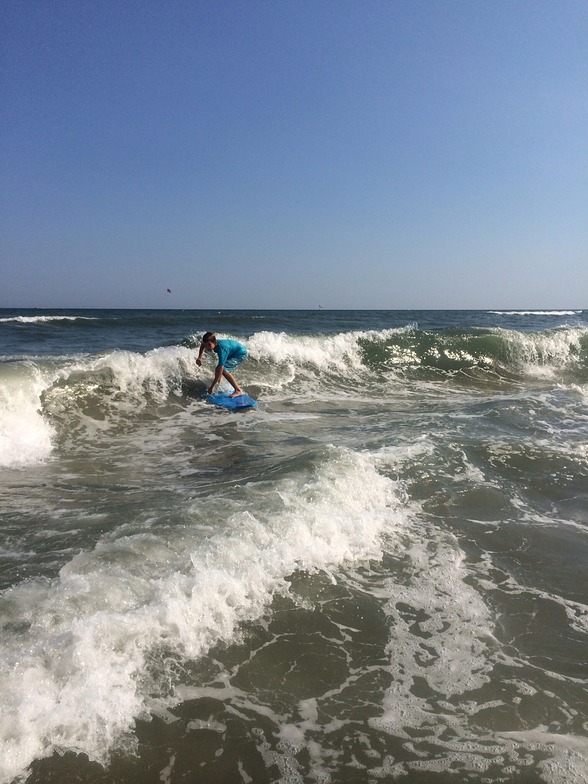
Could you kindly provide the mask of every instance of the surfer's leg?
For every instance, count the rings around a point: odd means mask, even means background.
[[[229,383],[234,387],[234,391],[229,397],[235,397],[244,394],[242,390],[234,376],[225,369],[223,372],[223,377],[226,378]]]

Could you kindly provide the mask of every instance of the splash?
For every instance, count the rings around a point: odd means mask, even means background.
[[[0,467],[18,468],[43,461],[50,455],[55,432],[51,425],[40,413],[40,396],[47,383],[41,371],[30,363],[22,365],[2,365],[2,383],[0,387]]]
[[[114,424],[122,418],[131,418],[150,404],[164,403],[170,396],[181,394],[182,380],[194,373],[193,352],[181,347],[155,349],[143,355],[134,352],[116,351],[95,357],[69,357],[64,360],[32,360],[4,362],[0,367],[0,467],[22,467],[40,462],[49,457],[61,434],[70,430],[84,417],[97,420],[111,419]]]

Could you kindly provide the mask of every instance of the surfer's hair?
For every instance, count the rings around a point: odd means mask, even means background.
[[[203,336],[202,341],[203,344],[209,341],[213,341],[216,342],[216,338],[214,333],[210,332],[206,332]]]

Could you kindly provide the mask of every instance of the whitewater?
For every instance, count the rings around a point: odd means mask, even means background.
[[[586,717],[588,607],[588,312],[568,309],[459,311],[32,311],[0,310],[0,701],[0,784],[63,782],[325,782],[536,782],[578,784],[588,779],[588,724]],[[208,330],[241,341],[249,352],[237,378],[259,408],[233,413],[214,409],[204,398],[215,364],[195,365],[201,335]]]

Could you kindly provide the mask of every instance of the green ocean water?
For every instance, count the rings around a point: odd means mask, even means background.
[[[509,782],[575,784],[588,778],[587,670],[588,556],[588,311],[25,311],[0,311],[0,571],[1,671],[0,782],[146,782],[305,782]],[[200,336],[209,329],[244,342],[249,354],[237,377],[259,408],[236,414],[215,409],[203,399],[215,365],[195,366]]]

